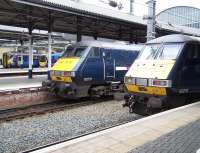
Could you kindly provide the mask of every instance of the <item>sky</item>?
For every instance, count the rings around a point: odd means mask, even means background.
[[[178,6],[191,6],[195,7],[200,8],[200,0],[156,0],[156,13],[159,13],[161,11],[171,7]],[[138,16],[142,16],[147,14],[147,12],[148,8],[146,4],[147,0],[135,0],[134,7],[134,14]],[[80,0],[81,2],[88,3],[99,6],[108,8],[109,9],[113,9],[109,6],[101,2],[99,1],[101,0]],[[127,13],[129,10],[129,0],[115,0],[116,2],[120,2],[122,3],[124,7],[121,11]],[[117,12],[118,10],[115,7],[115,9]],[[59,1],[63,1],[61,0],[56,0]],[[103,0],[106,1],[108,0]]]

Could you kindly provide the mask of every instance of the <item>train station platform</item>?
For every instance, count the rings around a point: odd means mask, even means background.
[[[28,79],[28,77],[27,76],[23,76],[7,77],[0,77],[0,91],[11,90],[17,90],[23,88],[40,87],[42,86],[42,81],[47,80],[47,75],[34,75],[32,79]]]
[[[92,134],[68,141],[64,142],[38,150],[32,152],[36,153],[128,153],[192,153],[196,153],[200,146],[200,101],[189,105],[174,109],[154,115],[125,124],[109,129]]]
[[[0,69],[0,74],[1,78],[3,76],[14,76],[18,75],[16,76],[23,75],[28,75],[28,68],[20,69],[22,68],[10,68],[8,69]],[[33,70],[33,74],[46,74],[48,70],[47,68],[34,68]]]

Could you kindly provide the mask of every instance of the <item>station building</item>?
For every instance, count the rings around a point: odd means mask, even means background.
[[[200,28],[200,9],[194,7],[184,6],[178,6],[170,8],[169,8],[159,13],[156,18],[157,18],[157,21],[162,22],[168,23],[170,25],[177,25],[189,27],[194,28]]]

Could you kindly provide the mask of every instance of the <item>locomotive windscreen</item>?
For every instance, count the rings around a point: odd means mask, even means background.
[[[143,60],[160,60],[158,59],[163,60],[172,59],[172,60],[177,58],[178,55],[180,51],[183,46],[183,43],[170,43],[166,44],[150,44],[145,46],[141,52],[141,53],[138,58],[138,59]]]
[[[88,46],[81,46],[77,47],[73,46],[69,46],[66,50],[63,55],[63,57],[80,57],[84,54],[87,47]]]

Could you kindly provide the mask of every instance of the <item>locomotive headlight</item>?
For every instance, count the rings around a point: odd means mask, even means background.
[[[75,71],[71,72],[71,77],[75,77],[75,72],[73,72]]]
[[[55,75],[55,71],[51,70],[50,72],[50,76],[51,76]]]
[[[75,77],[75,72],[73,72],[63,71],[62,74],[62,76],[67,77]]]
[[[163,87],[171,87],[172,85],[172,81],[170,80],[165,80],[153,79],[149,79],[149,86]]]
[[[128,84],[135,84],[135,78],[129,77],[125,77],[124,82]]]

